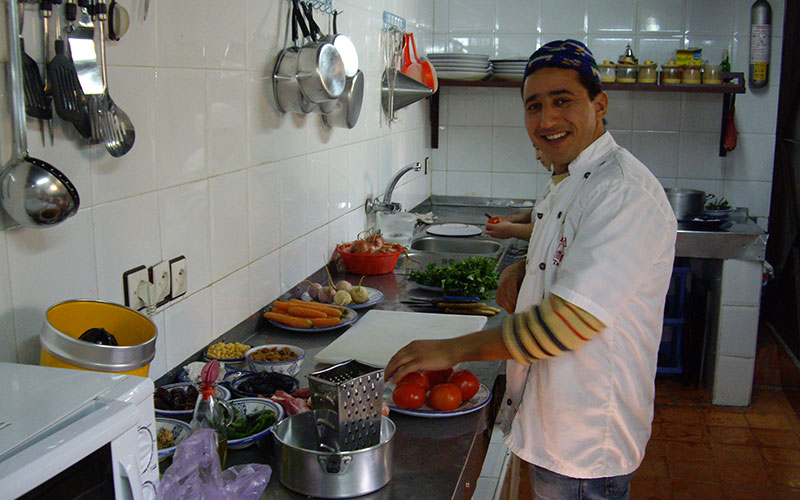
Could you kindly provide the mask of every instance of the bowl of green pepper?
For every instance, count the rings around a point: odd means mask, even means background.
[[[228,449],[238,450],[246,448],[269,434],[276,423],[284,418],[284,410],[280,405],[270,400],[262,398],[238,398],[228,402],[233,410],[234,416],[233,420],[226,430]]]

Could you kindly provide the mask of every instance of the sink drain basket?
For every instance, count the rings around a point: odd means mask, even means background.
[[[383,369],[361,363],[354,360],[349,360],[308,375],[312,409],[319,439],[319,448],[328,451],[342,451],[357,450],[373,446],[380,443],[382,397],[384,373]]]

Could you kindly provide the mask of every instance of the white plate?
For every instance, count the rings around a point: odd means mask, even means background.
[[[443,66],[439,65],[434,65],[437,73],[442,71],[447,72],[490,72],[492,68],[486,67],[457,66],[451,65]]]
[[[427,234],[442,236],[459,236],[464,237],[480,235],[483,231],[483,229],[477,226],[473,225],[458,223],[447,223],[443,224],[438,224],[430,226],[426,230]]]
[[[487,63],[471,63],[449,62],[442,62],[438,61],[433,63],[437,69],[441,68],[448,69],[460,69],[460,68],[472,70],[482,70],[489,69],[491,66]]]
[[[345,307],[345,314],[341,322],[337,325],[329,326],[325,327],[307,328],[294,327],[273,321],[268,319],[268,321],[273,325],[288,330],[302,332],[316,332],[327,331],[340,328],[346,326],[355,322],[358,317],[358,313],[355,310]]]
[[[383,301],[384,299],[384,295],[381,291],[374,288],[364,286],[365,290],[366,288],[368,294],[368,298],[367,302],[356,304],[357,303],[352,303],[347,306],[352,309],[360,309],[372,306]],[[301,295],[300,299],[308,302],[312,302],[313,300],[310,296],[307,291]]]
[[[478,60],[482,60],[484,59],[489,60],[489,56],[484,54],[458,53],[428,53],[427,58],[431,60],[448,59],[459,59],[463,60],[467,59]]]
[[[478,81],[484,79],[492,73],[488,72],[480,72],[458,71],[437,71],[437,76],[442,79],[458,80],[467,81]]]
[[[428,418],[445,418],[467,414],[478,410],[487,405],[491,398],[491,394],[489,390],[485,385],[481,383],[478,392],[470,400],[463,402],[460,406],[453,410],[449,411],[442,411],[433,409],[425,403],[423,406],[415,410],[399,408],[393,405],[392,394],[393,386],[385,386],[383,393],[383,397],[389,406],[392,412],[413,416]]]

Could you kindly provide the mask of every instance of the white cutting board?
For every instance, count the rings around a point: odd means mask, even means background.
[[[336,363],[353,359],[375,366],[384,367],[395,353],[411,341],[419,339],[448,339],[481,330],[487,322],[487,318],[483,316],[410,312],[381,310],[370,310],[344,333],[315,356],[315,361],[323,363]]]

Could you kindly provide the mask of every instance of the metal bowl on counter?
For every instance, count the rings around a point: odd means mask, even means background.
[[[385,486],[392,479],[393,463],[393,445],[392,441],[396,428],[394,423],[388,417],[382,417],[380,442],[376,445],[362,449],[337,452],[319,451],[318,440],[314,412],[308,411],[287,418],[275,425],[272,432],[279,445],[280,480],[283,485],[290,489],[305,495],[324,498],[348,498],[368,494]]]

